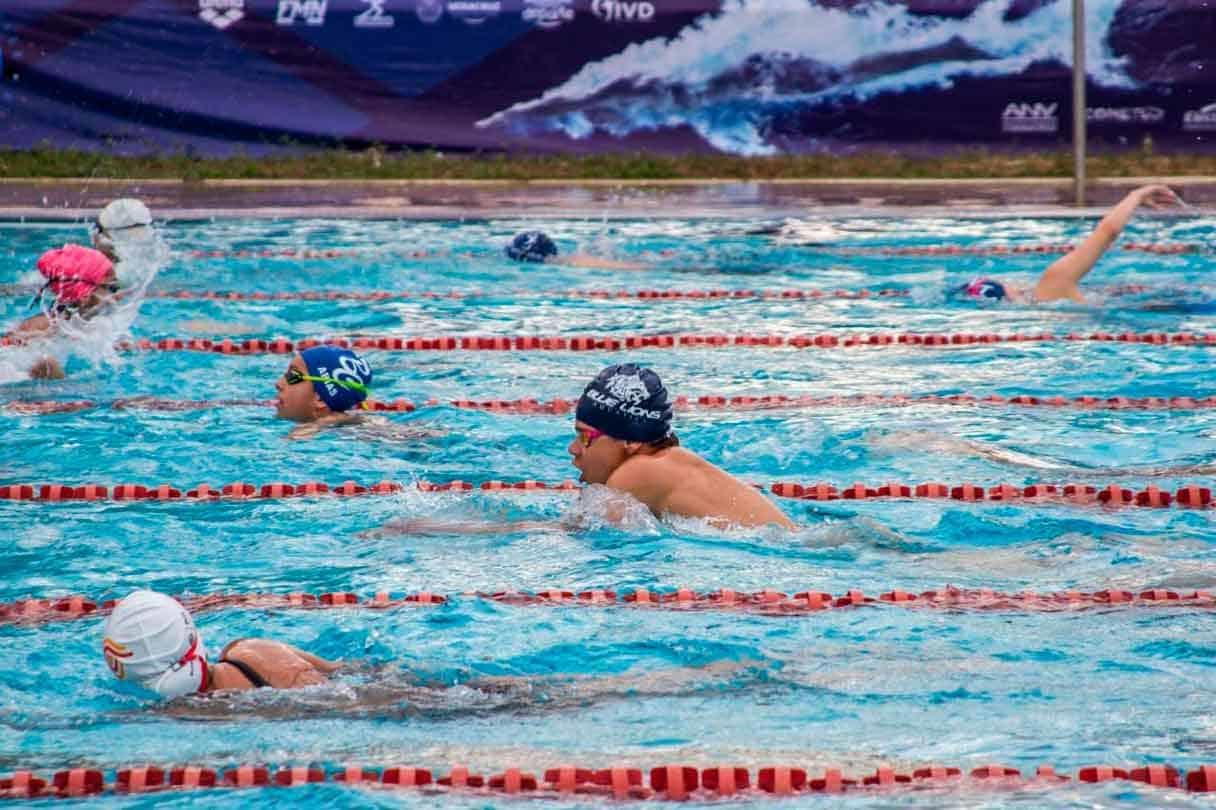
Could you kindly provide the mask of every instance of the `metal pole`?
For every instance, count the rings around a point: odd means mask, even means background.
[[[1073,20],[1073,80],[1072,95],[1073,117],[1074,185],[1074,198],[1077,206],[1084,206],[1086,202],[1087,103],[1086,96],[1085,37],[1084,0],[1072,0]]]

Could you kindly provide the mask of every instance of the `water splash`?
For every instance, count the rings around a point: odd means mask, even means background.
[[[127,238],[115,240],[114,249],[119,259],[115,264],[115,273],[122,287],[121,292],[101,305],[98,311],[86,319],[57,317],[49,308],[50,301],[44,301],[42,313],[54,322],[55,328],[50,334],[30,340],[25,345],[0,349],[0,384],[28,380],[31,366],[49,356],[64,366],[70,356],[83,359],[93,367],[122,365],[123,359],[114,347],[116,343],[130,336],[130,329],[137,317],[149,287],[160,269],[166,265],[170,256],[170,249],[154,230],[141,228]]]
[[[517,133],[560,132],[578,140],[600,132],[620,137],[636,132],[691,127],[718,150],[754,156],[776,152],[764,133],[776,112],[840,101],[863,102],[881,92],[901,93],[929,87],[947,88],[960,78],[1015,76],[1035,63],[1071,64],[1071,7],[1062,0],[1047,3],[1018,20],[1004,19],[1012,0],[987,0],[965,19],[912,16],[903,5],[877,4],[846,10],[820,7],[805,0],[727,0],[718,16],[704,15],[672,40],[658,38],[632,45],[612,57],[587,65],[563,84],[478,122],[479,127],[503,127]],[[1087,67],[1092,79],[1107,87],[1135,87],[1123,61],[1107,47],[1107,35],[1122,0],[1092,0],[1087,5]]]

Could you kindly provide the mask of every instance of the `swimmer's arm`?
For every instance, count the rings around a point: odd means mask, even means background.
[[[562,256],[548,260],[546,263],[568,266],[596,269],[609,269],[634,271],[648,269],[647,265],[635,262],[630,262],[604,258],[583,254],[575,254],[567,256]]]
[[[611,475],[606,483],[608,487],[628,494],[648,507],[656,517],[661,516],[668,510],[668,503],[672,489],[672,483],[668,477],[661,475],[661,471],[655,464],[623,464]],[[610,504],[606,517],[609,521],[618,523],[623,520],[626,512],[625,504]]]
[[[397,535],[417,535],[426,536],[459,534],[460,535],[489,535],[525,531],[542,531],[571,528],[568,524],[560,520],[544,521],[516,521],[499,523],[476,521],[439,521],[424,519],[407,519],[391,521],[380,528],[361,533],[360,538],[376,538]]]
[[[1078,302],[1084,302],[1078,284],[1092,269],[1098,260],[1118,237],[1134,213],[1142,203],[1154,208],[1180,204],[1180,199],[1165,185],[1148,185],[1132,191],[1103,218],[1090,236],[1066,255],[1049,266],[1040,279],[1034,291],[1035,300],[1042,301],[1068,299]]]
[[[313,438],[323,429],[360,423],[364,417],[358,414],[339,413],[324,416],[312,422],[302,424],[295,427],[289,432],[287,438],[293,440],[300,440]]]

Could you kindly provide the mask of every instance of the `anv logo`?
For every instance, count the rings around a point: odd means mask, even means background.
[[[606,21],[615,22],[647,22],[653,20],[655,13],[655,7],[653,3],[646,0],[593,0],[591,10],[598,17]]]
[[[319,26],[324,24],[327,8],[327,0],[278,0],[276,20],[276,24],[282,26],[289,26],[300,20],[309,25]]]
[[[199,18],[221,31],[244,17],[244,0],[199,0]]]
[[[354,27],[369,28],[392,28],[395,23],[394,17],[385,11],[385,4],[387,0],[360,0],[369,7],[355,16]]]
[[[1003,133],[1044,134],[1054,134],[1059,130],[1058,103],[1026,102],[1011,102],[1005,107],[1001,117],[1001,129]]]
[[[1048,118],[1056,115],[1058,104],[1054,103],[1048,104],[1038,102],[1034,103],[1009,103],[1001,116],[1005,118]]]

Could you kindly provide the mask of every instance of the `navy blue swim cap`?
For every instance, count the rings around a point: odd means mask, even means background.
[[[1004,299],[1007,295],[1004,285],[994,280],[985,278],[977,278],[956,288],[955,294],[975,298],[983,298],[999,300]]]
[[[672,410],[667,391],[657,374],[650,369],[631,364],[609,366],[587,385],[577,404],[576,419],[615,439],[647,443],[656,442],[669,437]]]
[[[514,260],[539,263],[544,262],[547,258],[558,254],[557,246],[547,235],[540,231],[527,231],[516,235],[512,241],[505,249],[507,256]]]
[[[373,375],[368,363],[351,350],[334,346],[325,345],[309,348],[300,353],[310,376],[323,379],[312,381],[315,390],[330,411],[337,413],[346,411],[364,402],[369,396]]]

